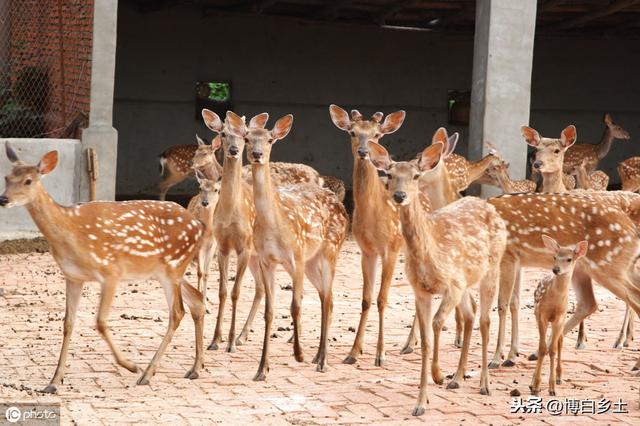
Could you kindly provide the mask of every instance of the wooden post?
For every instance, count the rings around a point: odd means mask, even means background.
[[[92,148],[88,148],[86,151],[87,155],[87,170],[89,178],[90,201],[96,201],[96,187],[98,176],[98,162],[97,155],[96,151]]]

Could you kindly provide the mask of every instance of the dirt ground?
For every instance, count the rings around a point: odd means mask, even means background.
[[[262,310],[257,316],[248,344],[239,347],[237,352],[207,351],[205,355],[206,369],[197,381],[182,378],[191,365],[194,353],[193,326],[189,315],[185,316],[150,386],[136,386],[137,375],[116,366],[109,350],[94,328],[99,288],[95,283],[86,284],[71,344],[65,381],[55,397],[38,393],[53,376],[61,341],[64,312],[64,280],[49,253],[0,254],[0,324],[0,402],[61,403],[63,424],[171,423],[176,424],[385,424],[429,423],[436,424],[558,424],[579,422],[586,424],[640,424],[639,393],[640,379],[629,370],[640,353],[636,344],[621,350],[612,349],[624,311],[624,305],[604,289],[597,288],[598,311],[586,322],[588,334],[587,350],[574,350],[575,332],[565,339],[563,383],[557,387],[559,400],[622,400],[628,413],[613,414],[613,404],[607,413],[555,416],[545,410],[538,414],[511,413],[512,393],[517,388],[526,404],[534,363],[525,359],[538,343],[533,314],[533,290],[544,271],[526,271],[521,310],[521,353],[516,367],[491,370],[491,396],[479,395],[480,337],[476,319],[468,367],[470,377],[456,390],[447,390],[445,385],[429,384],[430,405],[421,419],[410,416],[417,397],[420,365],[418,352],[403,356],[399,353],[412,318],[413,295],[399,262],[391,290],[385,328],[387,361],[383,367],[374,367],[375,346],[378,324],[375,302],[369,318],[364,353],[355,365],[341,364],[353,342],[360,312],[361,292],[360,253],[353,239],[344,244],[334,285],[334,312],[330,343],[330,371],[318,374],[310,362],[318,345],[320,306],[314,287],[305,282],[302,337],[305,361],[297,364],[287,341],[291,333],[289,279],[282,270],[278,274],[277,308],[271,346],[271,369],[266,382],[252,382],[260,356],[263,329]],[[162,290],[156,281],[135,281],[121,284],[109,321],[116,341],[126,355],[143,368],[152,357],[166,329],[168,314]],[[442,341],[442,366],[446,375],[454,372],[460,352],[453,346],[455,322],[449,317]],[[253,295],[253,279],[247,274],[241,297],[239,319],[244,321]],[[212,272],[209,287],[209,308],[217,313],[217,272]],[[549,400],[547,389],[548,366],[545,362],[541,394],[544,407]],[[213,334],[215,315],[206,316],[205,346]],[[493,310],[490,356],[496,343],[497,313]],[[229,329],[230,307],[227,301],[225,331]],[[187,278],[195,284],[194,269]]]

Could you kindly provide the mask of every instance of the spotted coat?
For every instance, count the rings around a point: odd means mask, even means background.
[[[632,157],[623,161],[618,165],[617,170],[619,175],[623,190],[628,191],[636,192],[640,190],[640,157]]]

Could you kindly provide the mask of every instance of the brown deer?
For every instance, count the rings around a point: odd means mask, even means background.
[[[555,385],[561,383],[562,372],[561,355],[564,335],[563,330],[568,304],[568,293],[572,275],[577,261],[587,253],[589,242],[584,240],[574,245],[562,247],[552,238],[543,234],[542,239],[547,250],[552,254],[554,260],[552,270],[554,275],[547,277],[540,282],[534,294],[535,304],[534,310],[539,333],[539,340],[538,357],[530,388],[533,395],[539,395],[540,387],[542,364],[545,356],[548,352],[550,362],[549,389],[549,395],[556,396]],[[547,328],[551,324],[551,334],[550,343],[547,348]],[[555,367],[555,358],[557,354],[557,367]]]
[[[489,168],[498,164],[501,160],[498,155],[496,150],[489,143],[489,153],[478,161],[470,161],[460,155],[452,153],[444,159],[449,176],[456,191],[461,192],[465,190],[471,185],[475,183],[482,184],[494,184],[485,173]]]
[[[196,135],[197,145],[180,145],[171,147],[165,151],[160,156],[160,174],[162,178],[159,184],[159,199],[164,201],[168,190],[189,177],[193,176],[196,169],[202,170],[210,167],[210,164],[215,163],[214,167],[221,167],[217,161],[210,145],[205,144],[203,140]],[[207,176],[208,178],[213,179],[213,176]]]
[[[606,191],[609,181],[609,176],[601,170],[596,170],[590,173],[587,171],[588,163],[588,159],[584,159],[581,163],[572,170],[572,175],[575,176],[576,182],[576,189],[580,189],[600,191]]]
[[[640,191],[640,157],[632,157],[625,160],[618,165],[617,169],[620,179],[623,191],[637,192]]]
[[[342,180],[334,176],[320,176],[323,181],[323,187],[328,189],[335,193],[338,199],[343,203],[346,193],[345,185]]]
[[[508,173],[509,163],[502,161],[500,163],[489,168],[488,173],[496,182],[505,194],[522,193],[526,193],[535,192],[537,186],[535,182],[527,179],[521,180],[512,180]]]
[[[597,169],[598,162],[604,158],[608,153],[614,140],[618,139],[623,140],[630,140],[630,134],[620,126],[614,123],[609,113],[605,115],[603,121],[605,125],[605,130],[600,142],[597,144],[576,144],[566,152],[564,162],[564,173],[570,173],[577,166],[581,164],[583,160],[587,159],[587,172],[590,173]]]
[[[209,266],[217,247],[215,238],[213,234],[213,228],[214,212],[218,201],[221,184],[219,180],[209,180],[200,170],[196,170],[195,175],[199,185],[200,192],[190,200],[187,209],[193,216],[204,224],[205,228],[201,244],[196,257],[196,261],[198,280],[198,290],[202,293],[205,306],[207,302],[206,294],[208,278]]]
[[[229,111],[225,120],[231,134],[246,141],[247,160],[252,164],[253,182],[253,192],[256,211],[256,217],[253,229],[253,241],[259,260],[259,265],[266,296],[265,313],[265,333],[261,361],[254,380],[265,380],[269,368],[268,355],[273,311],[275,284],[274,276],[276,265],[281,264],[292,278],[293,295],[291,309],[293,324],[293,342],[295,359],[300,363],[304,359],[300,339],[300,322],[304,275],[318,290],[322,308],[320,342],[317,354],[312,361],[317,364],[317,371],[327,371],[327,343],[329,336],[333,303],[332,296],[332,286],[338,254],[346,235],[348,218],[345,209],[332,192],[314,184],[299,184],[276,188],[272,183],[270,168],[270,155],[273,144],[288,135],[293,122],[293,115],[281,117],[271,130],[247,127],[242,119]]]
[[[132,372],[138,372],[138,367],[123,355],[112,339],[107,320],[119,280],[156,277],[163,286],[170,313],[168,329],[155,355],[137,383],[148,384],[184,315],[183,299],[188,305],[195,324],[196,346],[195,362],[185,377],[195,380],[203,366],[203,325],[205,308],[202,295],[185,281],[183,274],[196,253],[204,230],[202,223],[193,218],[186,210],[174,203],[154,201],[94,202],[67,207],[58,204],[48,195],[40,180],[56,168],[58,157],[57,150],[44,155],[36,166],[28,165],[19,160],[13,149],[6,143],[6,155],[13,164],[11,172],[5,177],[6,185],[4,193],[0,197],[0,207],[25,206],[34,221],[48,242],[53,256],[66,278],[66,310],[63,331],[63,342],[55,374],[44,392],[55,393],[63,380],[70,340],[83,285],[87,281],[98,281],[101,287],[97,319],[97,329],[109,346],[118,364]]]
[[[379,317],[379,323],[375,362],[375,366],[382,366],[385,360],[384,335],[384,313],[387,303],[388,294],[398,253],[403,244],[397,207],[388,201],[383,183],[379,180],[377,170],[369,160],[369,141],[377,142],[385,135],[397,131],[403,123],[405,116],[405,111],[397,111],[388,115],[383,121],[383,113],[377,112],[367,121],[358,110],[352,110],[352,117],[343,109],[333,103],[328,109],[334,125],[350,135],[351,148],[354,161],[353,170],[353,188],[354,208],[352,222],[352,232],[361,250],[361,264],[363,279],[362,309],[356,336],[349,354],[343,362],[347,364],[354,364],[363,352],[364,334],[374,288],[377,260],[381,259],[382,267],[381,285],[377,299],[377,306]]]
[[[393,162],[384,148],[375,142],[368,142],[371,161],[389,177],[387,185],[390,198],[399,208],[402,231],[406,246],[406,272],[416,297],[416,307],[421,337],[422,363],[419,398],[412,415],[417,416],[424,414],[428,400],[427,389],[429,338],[427,321],[431,318],[432,298],[434,294],[442,294],[442,301],[433,319],[433,358],[431,373],[433,380],[439,384],[445,380],[439,365],[439,347],[440,333],[445,320],[452,309],[460,304],[471,321],[465,322],[463,347],[457,371],[448,387],[458,389],[460,380],[464,377],[473,323],[473,311],[465,295],[468,288],[480,284],[480,329],[482,337],[482,370],[480,382],[480,394],[489,395],[489,383],[487,359],[490,319],[490,312],[499,278],[499,265],[505,249],[507,234],[504,223],[492,205],[475,197],[467,197],[431,213],[429,204],[419,189],[419,179],[433,170],[442,160],[443,144],[438,142],[425,149],[419,160],[408,162]]]

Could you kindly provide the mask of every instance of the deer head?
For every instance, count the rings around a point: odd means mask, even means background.
[[[196,133],[196,140],[198,144],[198,148],[194,154],[192,161],[192,169],[197,170],[201,170],[212,165],[219,176],[221,175],[222,169],[215,156],[216,151],[220,148],[221,144],[220,136],[217,136],[212,140],[211,145],[207,145]]]
[[[205,175],[199,170],[195,171],[196,178],[198,182],[200,190],[200,199],[202,207],[207,207],[211,204],[213,200],[216,200],[221,186],[221,178],[213,180],[214,179],[207,179]]]
[[[541,236],[546,249],[554,255],[554,263],[552,271],[555,275],[562,275],[572,273],[578,259],[586,255],[588,248],[588,243],[585,239],[574,245],[562,247],[550,236],[543,234]]]
[[[608,113],[604,115],[603,121],[606,126],[611,134],[615,139],[628,140],[630,139],[630,134],[624,129],[620,126],[614,123],[611,116]]]
[[[245,146],[245,142],[244,138],[238,137],[233,134],[228,130],[228,126],[224,123],[216,113],[207,109],[203,109],[202,114],[205,125],[210,129],[218,134],[221,140],[222,145],[225,158],[234,159],[241,158]],[[269,117],[268,113],[262,113],[253,117],[250,121],[249,128],[264,128]],[[232,114],[244,123],[245,117],[241,117],[229,110],[227,114]]]
[[[16,206],[20,206],[28,204],[33,200],[41,186],[41,179],[56,167],[58,160],[58,151],[51,151],[44,155],[36,166],[30,166],[21,161],[7,142],[5,146],[7,158],[13,163],[13,167],[10,173],[5,176],[5,191],[0,197],[0,206],[8,208]]]
[[[443,156],[444,146],[441,142],[437,142],[425,149],[417,159],[410,161],[396,162],[392,161],[386,149],[375,142],[369,142],[368,146],[371,161],[378,170],[380,170],[386,179],[385,185],[392,199],[396,204],[404,206],[410,204],[419,194],[419,181],[422,176],[435,171],[442,161]]]
[[[227,112],[226,122],[230,133],[244,140],[247,146],[246,152],[248,161],[252,164],[267,164],[270,160],[270,154],[272,146],[275,142],[287,136],[291,129],[293,122],[293,115],[289,114],[279,119],[271,130],[266,129],[263,127],[251,127],[247,128],[242,118],[231,112]],[[259,115],[263,117],[265,113]]]
[[[571,125],[565,128],[562,132],[560,138],[551,138],[541,137],[535,129],[525,126],[521,127],[522,134],[527,144],[535,148],[535,158],[532,165],[534,169],[542,173],[551,173],[562,172],[565,152],[576,142],[577,134],[575,126]]]
[[[383,117],[383,113],[377,112],[372,116],[370,120],[365,120],[362,115],[358,110],[352,110],[351,118],[345,110],[335,104],[331,104],[329,108],[330,115],[333,122],[338,128],[348,133],[351,137],[352,151],[354,157],[363,160],[367,160],[369,156],[368,146],[368,142],[378,142],[384,135],[393,133],[399,129],[403,123],[406,115],[404,110],[397,111],[390,114],[382,121]]]

